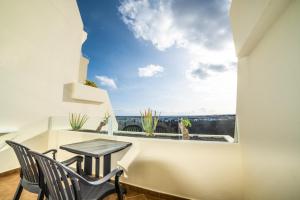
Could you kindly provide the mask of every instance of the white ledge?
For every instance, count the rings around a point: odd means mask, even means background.
[[[0,128],[0,134],[6,134],[16,132],[19,130],[15,128]]]
[[[81,83],[70,83],[65,85],[64,96],[65,101],[70,101],[84,103],[98,103],[96,104],[104,103],[107,96],[107,94],[106,90],[104,90],[97,88],[85,85]]]

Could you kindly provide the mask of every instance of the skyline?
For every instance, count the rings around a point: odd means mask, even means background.
[[[139,115],[140,111],[149,107],[160,112],[164,115],[196,115],[219,114],[235,114],[236,98],[236,60],[228,14],[230,1],[202,1],[192,0],[188,2],[181,0],[164,1],[160,0],[150,1],[146,0],[134,1],[135,0],[89,1],[77,0],[83,21],[85,30],[89,35],[83,46],[83,54],[91,60],[88,69],[88,79],[96,82],[99,87],[107,89],[116,115]]]

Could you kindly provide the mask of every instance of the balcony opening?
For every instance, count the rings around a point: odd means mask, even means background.
[[[190,140],[231,141],[235,138],[236,82],[236,58],[229,18],[230,1],[191,1],[187,2],[179,0],[169,1],[135,1],[131,0],[93,1],[87,2],[82,0],[78,0],[78,5],[88,37],[82,49],[84,55],[90,59],[87,78],[102,88],[108,91],[112,105],[118,124],[118,130],[114,130],[114,135],[173,139],[182,139],[184,130],[188,130]],[[147,112],[149,108],[159,119],[152,133],[148,134],[140,114]],[[188,124],[184,129],[180,126],[185,119]]]

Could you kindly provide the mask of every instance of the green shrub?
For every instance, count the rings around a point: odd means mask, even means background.
[[[85,85],[93,87],[98,88],[97,84],[95,82],[88,80],[86,80]]]
[[[77,130],[81,129],[88,119],[87,115],[83,115],[74,113],[70,113],[69,116],[69,122],[72,129],[73,130]]]

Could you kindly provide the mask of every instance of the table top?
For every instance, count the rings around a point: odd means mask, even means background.
[[[102,139],[95,139],[93,140],[85,141],[81,142],[64,145],[60,146],[60,149],[62,149],[76,154],[94,157],[100,157],[109,154],[117,152],[126,148],[133,144],[132,143],[119,141]]]

